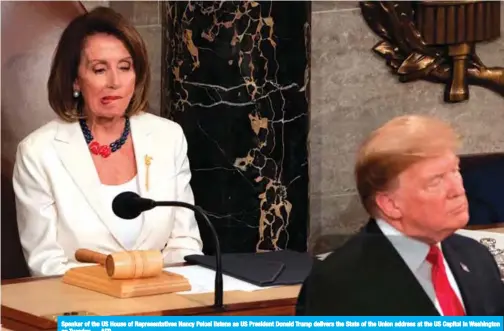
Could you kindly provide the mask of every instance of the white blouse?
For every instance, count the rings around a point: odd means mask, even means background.
[[[128,249],[132,249],[141,231],[143,223],[143,214],[140,214],[136,219],[124,219],[117,217],[114,213],[112,225],[115,231],[113,231],[119,241]],[[108,208],[112,209],[112,203],[114,198],[120,193],[128,191],[139,193],[138,187],[137,176],[126,183],[118,185],[108,185],[102,184],[101,189],[102,197],[105,204]]]

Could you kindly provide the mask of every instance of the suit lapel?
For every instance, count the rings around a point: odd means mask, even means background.
[[[114,235],[114,228],[110,222],[113,216],[112,211],[105,208],[103,202],[99,193],[101,189],[101,183],[93,161],[78,122],[73,123],[59,123],[57,133],[55,137],[55,148],[62,163],[71,177],[101,221],[106,225],[110,232]],[[122,245],[118,238],[114,236],[117,242]]]
[[[365,243],[366,260],[373,264],[373,270],[377,270],[370,276],[376,281],[369,284],[380,284],[369,290],[375,293],[372,297],[377,298],[379,302],[369,304],[390,305],[390,311],[399,311],[411,315],[417,315],[434,316],[439,314],[433,303],[417,280],[415,276],[404,261],[392,244],[383,233],[378,226],[375,220],[371,220],[364,229],[362,235],[367,236]]]
[[[484,306],[483,300],[481,300],[477,286],[477,282],[475,278],[475,274],[476,270],[471,271],[471,266],[467,264],[454,247],[450,243],[450,238],[447,238],[442,244],[443,254],[457,283],[468,315],[479,315],[481,310]]]
[[[153,166],[157,158],[153,153],[154,149],[153,146],[154,142],[152,136],[152,129],[149,124],[148,118],[144,115],[132,116],[130,120],[131,126],[131,132],[134,144],[134,151],[136,160],[139,191],[139,195],[144,198],[151,198],[155,196],[154,192],[157,187],[155,182],[156,176],[153,169],[157,168]],[[133,249],[139,249],[151,233],[155,225],[157,209],[143,212],[144,221],[141,232],[135,244]]]

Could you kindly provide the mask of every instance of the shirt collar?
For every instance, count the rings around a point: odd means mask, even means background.
[[[381,219],[377,219],[376,222],[382,232],[388,239],[408,266],[413,271],[417,271],[425,260],[430,249],[429,245],[423,242],[405,235],[387,222]]]

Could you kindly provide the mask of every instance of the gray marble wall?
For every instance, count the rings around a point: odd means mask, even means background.
[[[161,91],[161,44],[162,40],[161,35],[161,1],[81,1],[88,11],[97,6],[107,6],[115,10],[124,16],[132,22],[142,36],[146,44],[147,49],[151,66],[151,84],[149,97],[150,107],[150,112],[160,115]]]
[[[426,82],[399,83],[396,77],[391,74],[383,59],[373,54],[371,49],[379,40],[362,19],[357,1],[339,2],[314,2],[312,8],[311,102],[310,165],[311,214],[309,248],[316,252],[324,251],[337,244],[341,237],[352,233],[365,222],[367,217],[360,204],[353,180],[353,166],[355,153],[359,143],[368,133],[392,117],[408,113],[432,114],[451,122],[464,137],[463,153],[479,153],[504,151],[504,98],[482,88],[470,86],[470,100],[462,104],[447,104],[442,101],[444,86]],[[500,40],[477,47],[478,53],[487,66],[504,66],[504,3],[502,10],[503,36]]]

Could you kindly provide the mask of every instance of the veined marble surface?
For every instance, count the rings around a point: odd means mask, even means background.
[[[193,178],[191,182],[197,204],[209,211],[209,215],[218,232],[224,252],[266,251],[283,249],[306,250],[308,219],[308,139],[310,15],[309,3],[305,2],[178,1],[163,3],[165,50],[164,55],[163,114],[182,125],[188,141],[188,152]],[[201,230],[205,242],[206,229],[202,225]]]

